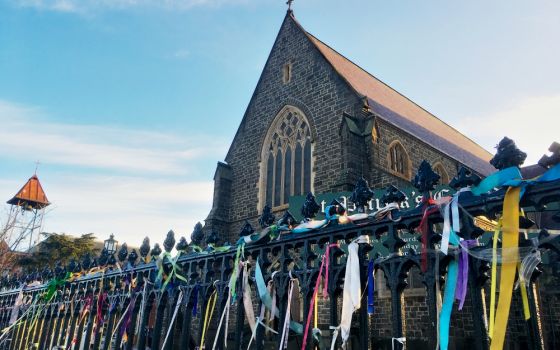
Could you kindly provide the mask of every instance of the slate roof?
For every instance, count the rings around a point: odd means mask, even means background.
[[[306,31],[292,16],[294,20],[326,59],[338,73],[361,97],[365,98],[371,111],[385,121],[403,130],[470,168],[483,175],[487,175],[496,170],[489,163],[492,155],[479,145],[386,84],[369,73]]]

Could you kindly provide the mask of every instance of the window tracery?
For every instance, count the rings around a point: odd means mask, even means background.
[[[286,204],[290,196],[299,195],[312,191],[312,147],[310,127],[304,115],[297,109],[290,107],[286,107],[279,114],[273,122],[269,130],[263,146],[261,177],[261,191],[262,207],[266,204],[276,207]]]

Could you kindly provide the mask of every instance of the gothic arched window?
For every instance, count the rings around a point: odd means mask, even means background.
[[[261,207],[267,204],[273,207],[281,206],[287,203],[290,196],[297,195],[302,195],[312,191],[312,144],[309,124],[301,111],[293,107],[285,107],[272,122],[264,142],[261,163],[261,174],[260,189]]]
[[[448,173],[447,172],[442,164],[443,163],[438,162],[436,163],[435,163],[433,167],[433,171],[440,176],[440,178],[439,183],[442,184],[446,185],[450,182]]]
[[[390,171],[394,173],[407,179],[410,179],[410,161],[408,155],[405,150],[403,146],[400,142],[396,140],[391,143],[389,147],[388,162],[389,167]]]

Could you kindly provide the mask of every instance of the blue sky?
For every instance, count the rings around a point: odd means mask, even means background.
[[[39,176],[52,204],[44,230],[77,234],[95,231],[102,239],[112,232],[122,240],[138,245],[144,235],[161,241],[169,228],[187,237],[195,223],[204,219],[210,208],[214,165],[224,157],[249,100],[287,8],[284,0],[0,0],[0,198],[9,199],[33,172],[35,160],[40,160]],[[557,136],[560,113],[560,45],[560,1],[373,1],[296,0],[293,5],[296,17],[306,29],[402,93],[469,136],[490,150],[504,134],[514,138],[534,163]]]

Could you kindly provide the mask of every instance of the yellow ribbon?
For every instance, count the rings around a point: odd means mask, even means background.
[[[495,228],[495,231],[493,236],[492,255],[491,280],[490,305],[489,330],[488,328],[489,338],[492,338],[494,329],[495,316],[496,304],[495,306],[496,298],[495,299],[496,293],[497,261],[497,248],[498,240],[501,229],[502,220],[500,219],[498,224]]]
[[[503,224],[502,231],[503,235],[502,242],[502,264],[500,274],[500,293],[490,350],[502,350],[509,316],[513,288],[518,259],[519,225],[519,211],[520,187],[509,187],[506,193],[503,206]]]
[[[315,295],[314,302],[315,306],[314,307],[314,328],[318,328],[318,293]],[[289,310],[288,312],[290,312]]]
[[[215,306],[217,297],[217,293],[215,289],[211,295],[206,306],[205,319],[204,318],[203,331],[200,346],[201,349],[205,348],[204,347],[204,342],[207,329],[209,326],[210,321],[211,321]]]

